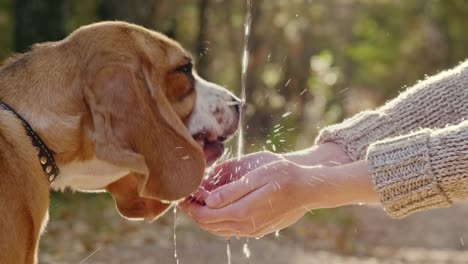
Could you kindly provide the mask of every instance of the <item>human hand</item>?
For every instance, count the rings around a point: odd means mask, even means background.
[[[190,216],[204,229],[212,233],[226,237],[235,236],[258,237],[293,224],[309,210],[302,204],[307,194],[300,191],[300,186],[307,185],[300,176],[305,173],[300,171],[304,168],[286,160],[280,159],[250,171],[240,178],[221,186],[210,193],[199,194],[206,205],[192,201],[186,201],[178,205],[182,210]]]
[[[204,193],[200,196],[204,203],[185,201],[178,206],[190,216],[204,229],[215,234],[226,237],[236,236],[249,237],[260,237],[293,224],[309,210],[320,208],[331,208],[348,204],[375,202],[379,200],[374,191],[371,183],[366,160],[338,167],[319,167],[301,166],[286,160],[279,160],[260,167],[246,174],[238,180],[231,182],[216,189],[209,193]]]
[[[352,161],[340,146],[334,143],[331,142],[318,145],[299,151],[282,154],[278,154],[267,151],[262,151],[242,156],[240,159],[235,158],[224,162],[215,167],[213,171],[209,175],[200,186],[205,190],[210,191],[233,181],[236,181],[247,173],[267,164],[279,160],[286,159],[299,165],[308,166],[315,166],[319,165],[324,166],[336,166],[350,163]]]
[[[235,158],[228,160],[216,166],[210,174],[203,181],[201,185],[202,188],[207,191],[211,191],[219,187],[231,182],[236,181],[246,174],[260,167],[275,161],[282,160],[282,156],[268,151],[261,151],[242,156],[240,159]]]

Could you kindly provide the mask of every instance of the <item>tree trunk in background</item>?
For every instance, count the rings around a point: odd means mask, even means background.
[[[141,25],[145,27],[153,29],[154,25],[155,12],[156,0],[97,0],[97,13],[98,17],[102,20],[116,20],[125,21]]]
[[[65,34],[65,23],[69,4],[69,0],[15,0],[15,34],[14,38],[15,48],[16,52],[25,52],[33,43],[58,40],[64,38]]]
[[[208,17],[207,12],[209,8],[210,2],[209,0],[199,0],[198,8],[199,16],[199,28],[196,46],[197,53],[198,59],[197,66],[197,70],[201,76],[206,77],[207,67],[210,62],[210,58],[208,50]]]

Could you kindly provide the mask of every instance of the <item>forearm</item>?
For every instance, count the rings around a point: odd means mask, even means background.
[[[309,210],[321,208],[333,208],[346,205],[365,203],[367,204],[379,202],[379,198],[374,189],[370,175],[367,161],[363,160],[339,166],[331,167],[304,167],[301,171],[301,183],[297,185],[298,190],[294,192],[303,194],[304,208],[308,208]]]
[[[420,128],[440,128],[450,124],[457,124],[467,117],[468,109],[468,61],[453,69],[438,74],[416,84],[377,110],[363,112],[338,124],[330,126],[322,130],[316,140],[317,144],[328,142],[334,142],[340,145],[353,160],[364,159],[368,148],[371,143],[387,138],[403,135]]]

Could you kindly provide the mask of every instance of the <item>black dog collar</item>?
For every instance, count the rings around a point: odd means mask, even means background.
[[[26,131],[27,135],[31,138],[33,146],[37,153],[41,167],[44,172],[48,177],[49,182],[51,182],[58,176],[60,172],[56,164],[53,156],[51,152],[46,145],[41,139],[33,130],[29,124],[15,111],[8,105],[0,100],[0,107],[14,114],[21,122]]]

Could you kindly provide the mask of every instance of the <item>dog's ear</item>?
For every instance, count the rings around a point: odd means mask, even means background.
[[[143,69],[137,70],[118,65],[103,68],[96,74],[89,86],[85,88],[85,96],[91,112],[93,121],[93,137],[95,144],[95,153],[98,158],[126,168],[135,173],[138,180],[138,192],[141,197],[163,200],[176,200],[187,196],[198,187],[202,179],[205,167],[205,161],[202,149],[193,139],[169,103],[160,84],[156,88],[152,87],[151,81]]]
[[[170,208],[170,204],[163,203],[157,200],[153,199],[140,197],[138,191],[139,180],[138,175],[134,173],[130,173],[130,174],[107,186],[106,190],[110,192],[115,201],[117,209],[122,216],[131,219],[138,219],[153,220],[164,213]]]

